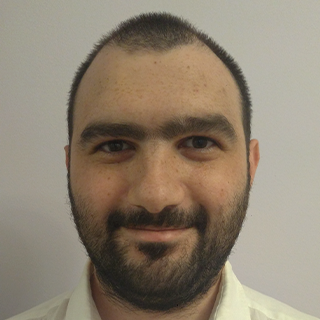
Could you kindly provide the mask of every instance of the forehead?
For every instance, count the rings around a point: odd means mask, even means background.
[[[83,129],[88,123],[98,121],[119,122],[136,122],[141,125],[152,127],[159,125],[161,121],[166,121],[173,117],[194,116],[219,113],[227,117],[235,127],[242,130],[241,101],[239,90],[230,72],[220,60],[207,47],[198,45],[189,45],[173,49],[166,52],[140,51],[129,53],[118,47],[107,47],[101,50],[88,69],[81,82],[75,100],[74,123],[74,134]]]

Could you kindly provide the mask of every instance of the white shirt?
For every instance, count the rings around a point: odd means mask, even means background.
[[[241,285],[232,270],[231,263],[227,262],[223,271],[222,279],[220,288],[215,305],[209,320],[320,320],[316,318],[302,313],[282,303],[246,287]],[[30,310],[7,320],[101,320],[91,294],[90,281],[90,264],[88,264],[84,271],[79,283],[75,290],[58,296]]]

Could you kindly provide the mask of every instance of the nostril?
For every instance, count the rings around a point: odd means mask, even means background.
[[[177,183],[168,183],[170,182],[161,183],[154,181],[151,184],[143,183],[138,184],[138,183],[132,185],[128,193],[128,201],[132,206],[141,207],[152,213],[156,213],[160,212],[165,208],[174,208],[180,205],[184,198],[184,192],[182,187]]]

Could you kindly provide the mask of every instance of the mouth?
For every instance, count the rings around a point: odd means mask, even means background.
[[[134,240],[142,242],[167,242],[176,241],[190,230],[190,228],[186,228],[184,227],[180,228],[174,227],[162,227],[146,226],[141,227],[132,227],[124,228],[126,233]]]

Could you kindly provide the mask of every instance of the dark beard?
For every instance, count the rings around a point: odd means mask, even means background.
[[[167,312],[183,308],[201,298],[212,286],[218,279],[219,274],[229,255],[240,232],[248,204],[250,187],[248,183],[242,192],[234,197],[227,209],[221,208],[216,212],[208,214],[204,208],[200,207],[187,211],[166,209],[157,214],[152,214],[145,210],[133,211],[121,211],[117,210],[110,212],[104,225],[94,221],[95,213],[90,209],[90,205],[81,199],[75,199],[72,193],[69,180],[69,194],[73,217],[81,239],[95,268],[99,281],[108,297],[122,302],[126,302],[135,307],[143,310]],[[118,230],[122,227],[140,227],[145,226],[187,228],[194,228],[197,232],[197,243],[186,243],[182,248],[181,259],[170,259],[170,253],[176,249],[177,244],[161,242],[144,242],[135,244],[137,250],[144,254],[145,258],[138,263],[127,258],[128,249],[134,245],[130,243],[124,243],[118,235]]]

